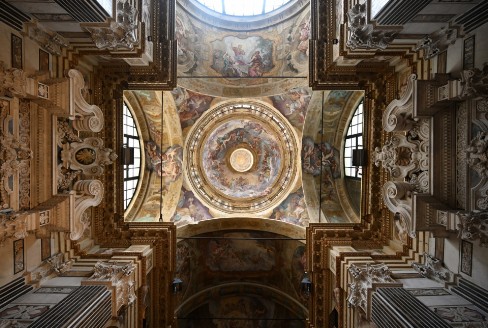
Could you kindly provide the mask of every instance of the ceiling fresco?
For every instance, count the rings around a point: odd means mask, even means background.
[[[285,239],[280,235],[267,232],[239,230],[241,231],[214,232],[195,236],[199,239],[188,239],[180,241],[177,246],[176,274],[185,282],[182,292],[178,296],[177,303],[179,304],[178,317],[195,318],[234,318],[246,318],[245,314],[254,313],[250,317],[262,316],[264,324],[269,319],[292,317],[303,317],[307,300],[300,290],[300,282],[304,275],[306,260],[305,246],[298,240]],[[229,327],[211,320],[206,327]],[[242,327],[252,327],[247,324]],[[238,309],[237,304],[242,305]]]
[[[341,150],[343,146],[343,134],[350,116],[352,107],[360,99],[361,93],[349,91],[334,91],[325,93],[323,100],[323,122],[321,127],[322,92],[312,93],[307,87],[295,87],[284,93],[268,97],[232,99],[206,95],[181,87],[158,96],[155,92],[134,92],[142,114],[138,115],[139,124],[148,132],[143,141],[145,152],[145,172],[149,177],[149,181],[142,183],[141,200],[127,219],[137,221],[155,221],[159,219],[161,189],[160,180],[162,174],[164,221],[174,221],[178,227],[233,214],[239,216],[246,215],[285,222],[304,228],[311,222],[318,222],[318,210],[323,212],[322,222],[350,222],[356,220],[358,213],[344,211],[343,207],[350,208],[350,202],[340,199],[350,197],[342,175]],[[164,144],[160,147],[161,127],[160,107],[164,99]],[[323,137],[319,132],[322,127],[324,132]]]
[[[357,222],[360,214],[354,210],[349,192],[343,176],[343,163],[341,159],[344,142],[344,137],[351,117],[358,103],[363,96],[363,92],[351,91],[326,91],[323,95],[320,91],[315,93],[308,110],[303,130],[302,145],[302,180],[303,190],[309,214],[313,217],[318,218],[321,211],[320,222],[344,223],[349,222]],[[360,193],[354,193],[355,197],[360,197]]]
[[[349,222],[357,220],[358,213],[342,210],[349,205],[347,187],[344,182],[341,155],[344,130],[349,116],[353,91],[314,92],[307,86],[310,28],[310,9],[308,5],[298,6],[292,14],[265,28],[243,29],[239,33],[232,23],[212,26],[213,19],[204,13],[193,12],[193,7],[177,2],[176,23],[178,87],[169,93],[164,93],[165,105],[179,120],[179,142],[165,142],[158,147],[158,129],[153,119],[148,116],[147,123],[151,137],[146,141],[147,169],[156,177],[162,174],[165,186],[161,189],[164,197],[165,221],[170,220],[180,227],[210,219],[244,215],[280,221],[303,227],[308,226],[309,222]],[[159,216],[159,208],[155,201],[160,190],[153,186],[154,199],[143,206],[145,211],[131,216],[130,220],[156,220]],[[257,108],[238,107],[244,104]],[[317,215],[320,208],[323,215]]]
[[[225,102],[206,112],[192,128],[187,137],[184,154],[186,179],[201,202],[213,209],[217,216],[246,213],[246,215],[261,214],[279,204],[293,188],[297,181],[299,143],[295,130],[279,112],[266,104],[246,99],[237,101]]]
[[[205,94],[228,97],[239,97],[273,95],[280,94],[293,88],[307,86],[308,64],[308,47],[310,35],[310,11],[309,6],[305,6],[289,18],[273,26],[253,31],[239,32],[233,31],[231,26],[227,28],[216,27],[208,24],[206,20],[195,19],[187,10],[177,3],[176,32],[176,37],[178,45],[178,73],[180,86]]]
[[[169,92],[145,91],[124,91],[124,97],[134,113],[141,140],[141,147],[144,151],[143,165],[145,166],[139,181],[133,204],[125,213],[126,220],[145,221],[158,221],[161,207],[161,194],[163,197],[162,207],[163,211],[163,220],[169,221],[176,209],[183,182],[183,162],[182,158],[183,140],[179,118],[175,110],[173,98]],[[162,124],[164,116],[164,127]],[[161,138],[164,143],[161,145]]]

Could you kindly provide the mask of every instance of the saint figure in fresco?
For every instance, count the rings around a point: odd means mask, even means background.
[[[262,58],[259,50],[255,51],[251,58],[251,60],[249,64],[250,66],[248,70],[248,75],[254,77],[258,77],[263,75],[263,60]]]
[[[298,50],[305,55],[307,54],[308,49],[309,45],[310,27],[310,22],[306,22],[306,23],[301,24],[299,34],[299,43],[297,47]]]
[[[242,44],[239,44],[237,47],[233,46],[232,45],[232,49],[234,52],[234,58],[235,62],[239,65],[246,65],[244,59],[244,55],[246,54],[243,48],[242,49]]]

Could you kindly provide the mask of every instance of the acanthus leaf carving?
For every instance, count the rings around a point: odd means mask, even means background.
[[[348,305],[354,307],[359,307],[367,313],[369,312],[370,306],[368,299],[368,291],[372,288],[374,283],[397,283],[391,276],[391,271],[385,263],[381,263],[379,264],[367,264],[364,266],[358,266],[352,263],[348,270],[352,278],[353,282],[349,284],[349,294],[347,298]]]
[[[424,257],[425,263],[413,262],[412,266],[420,275],[426,278],[434,280],[440,282],[450,282],[454,277],[453,273],[449,270],[442,266],[442,261],[439,259],[434,257],[428,253],[424,253]]]
[[[412,200],[411,193],[415,190],[415,186],[407,182],[395,181],[387,181],[383,187],[383,200],[388,209],[396,215],[394,216],[399,216],[406,227],[408,235],[414,239],[416,236],[415,227],[412,218]]]
[[[415,50],[417,52],[423,49],[424,51],[424,57],[426,60],[432,58],[436,56],[447,49],[449,45],[451,45],[455,43],[458,36],[457,28],[442,28],[442,29],[430,35],[425,36],[418,44]]]
[[[59,34],[53,31],[50,31],[43,27],[39,24],[34,22],[35,23],[26,23],[27,28],[29,37],[35,41],[44,49],[50,53],[54,55],[58,56],[62,55],[62,49],[69,47],[69,42]]]
[[[90,224],[90,218],[85,212],[91,207],[99,205],[102,201],[104,189],[102,182],[98,180],[82,180],[75,182],[73,188],[76,192],[74,204],[74,215],[70,216],[71,220],[70,224],[71,226],[71,231],[70,238],[75,241],[81,238]]]
[[[72,96],[70,102],[70,117],[73,121],[73,126],[79,131],[86,131],[99,132],[103,129],[104,123],[104,117],[103,113],[99,107],[95,105],[91,105],[87,103],[83,96],[83,91],[85,87],[85,82],[82,73],[76,70],[72,69],[68,71],[68,76],[70,79],[70,92]]]
[[[458,234],[458,238],[471,241],[479,240],[480,246],[484,247],[488,247],[488,212],[473,211],[468,213],[456,213],[459,217],[459,221],[458,228],[459,232]]]
[[[0,247],[3,247],[5,243],[8,239],[22,239],[28,236],[27,229],[27,215],[19,213],[15,213],[12,211],[7,211],[3,210],[0,214]]]
[[[102,49],[106,49],[116,51],[121,48],[131,50],[139,44],[138,30],[139,26],[138,17],[138,10],[129,1],[121,0],[116,0],[116,20],[109,19],[109,26],[88,26],[84,27],[91,33],[91,36],[97,48]]]
[[[426,142],[424,141],[415,140],[402,134],[394,134],[391,138],[382,148],[376,147],[374,153],[375,166],[381,166],[388,170],[394,180],[399,181],[412,176],[412,174],[420,171],[424,171],[428,170],[428,147]]]
[[[12,98],[15,94],[21,97],[25,97],[27,93],[26,92],[27,78],[25,73],[23,70],[15,68],[6,68],[4,61],[0,61],[0,96]]]
[[[387,29],[375,27],[373,24],[368,23],[367,14],[367,3],[361,4],[357,3],[347,12],[348,22],[349,37],[346,43],[346,46],[351,49],[379,49],[384,50],[390,44],[401,29],[402,28],[392,29]]]
[[[2,203],[0,206],[3,208],[7,208],[10,204],[9,199],[10,199],[9,195],[13,192],[11,184],[8,180],[14,175],[19,172],[25,175],[28,173],[29,167],[29,162],[34,154],[27,144],[23,142],[25,138],[18,138],[6,129],[0,128],[0,164],[1,162],[0,171],[0,191]],[[0,123],[3,126],[8,126],[11,117],[2,115],[2,119]]]
[[[83,142],[75,142],[62,144],[61,158],[63,167],[75,171],[81,171],[85,177],[98,177],[102,175],[104,170],[104,167],[113,163],[117,158],[117,154],[112,149],[103,147],[103,141],[101,138],[91,137],[83,139]]]
[[[480,178],[484,179],[488,177],[488,132],[479,132],[476,137],[472,139],[466,151],[467,155],[467,162],[470,168],[477,172]]]
[[[36,281],[41,282],[44,280],[48,279],[53,276],[57,276],[67,271],[72,265],[72,261],[70,260],[65,261],[63,253],[58,253],[43,261],[39,266],[29,273],[30,281]]]
[[[109,281],[115,288],[115,296],[116,304],[115,308],[118,310],[124,305],[130,305],[136,300],[134,274],[135,267],[131,262],[108,261],[107,262],[99,261],[94,265],[94,274],[87,279],[90,281],[101,281],[99,282]]]

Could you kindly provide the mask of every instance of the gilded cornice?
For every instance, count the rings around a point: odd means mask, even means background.
[[[379,78],[387,79],[394,74],[394,68],[389,66],[388,58],[397,57],[409,59],[414,55],[413,44],[390,45],[379,53],[377,49],[368,49],[352,50],[347,47],[345,37],[346,39],[345,23],[336,21],[341,18],[337,16],[336,0],[311,0],[312,14],[311,19],[312,25],[311,29],[309,73],[309,83],[313,90],[337,89],[362,89],[368,84]],[[345,1],[343,5],[341,16],[345,22],[350,3]],[[371,22],[375,28],[384,29],[388,27],[376,26],[376,22]],[[339,57],[349,64],[344,66]],[[379,55],[385,60],[376,60]],[[394,25],[391,29],[399,29]]]

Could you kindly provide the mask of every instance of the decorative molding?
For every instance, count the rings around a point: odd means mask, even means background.
[[[467,163],[471,169],[477,172],[478,176],[482,179],[488,178],[488,132],[482,132],[480,131],[471,141],[466,151],[467,157],[466,159]]]
[[[7,68],[4,62],[0,60],[0,97],[6,97],[11,98],[16,95],[20,97],[26,96],[26,86],[27,82],[26,80],[26,76],[23,70],[15,68]]]
[[[28,23],[24,23],[27,29],[28,36],[33,40],[37,42],[41,47],[50,53],[54,55],[58,56],[62,55],[63,48],[67,48],[69,46],[69,42],[67,40],[57,33],[49,30],[45,28],[40,24],[36,22],[30,22]]]
[[[393,179],[397,181],[401,181],[408,177],[411,177],[413,172],[423,171],[427,171],[429,167],[428,150],[428,142],[424,140],[423,141],[415,140],[410,137],[403,134],[394,134],[389,141],[388,140],[382,148],[376,147],[374,151],[374,159],[375,165],[379,167],[380,165],[388,171]]]
[[[364,266],[356,266],[355,264],[351,264],[348,270],[352,278],[353,282],[349,284],[349,294],[347,298],[348,305],[352,307],[360,307],[367,315],[370,311],[371,307],[371,292],[375,284],[382,284],[383,287],[386,284],[393,284],[397,285],[396,281],[391,276],[392,273],[386,264],[382,263],[378,264],[369,264],[369,263]]]
[[[109,289],[112,289],[115,302],[113,309],[115,314],[123,305],[130,306],[137,298],[135,292],[137,288],[134,278],[135,278],[135,273],[136,267],[130,262],[108,261],[109,262],[99,261],[95,264],[93,275],[87,279],[87,284],[93,285],[96,282],[100,282],[105,285],[105,282],[110,282]]]
[[[79,131],[85,131],[100,132],[104,126],[104,117],[103,113],[99,107],[95,105],[91,105],[87,103],[82,94],[82,93],[85,88],[85,82],[82,73],[76,70],[72,69],[68,71],[68,76],[70,79],[70,117],[73,121],[73,126]]]
[[[37,282],[41,282],[50,278],[54,276],[57,276],[65,272],[70,268],[72,264],[72,260],[64,261],[64,257],[63,253],[57,253],[44,261],[36,268],[28,274],[30,282],[36,281]]]
[[[382,124],[383,124],[383,128],[386,132],[401,131],[407,131],[411,129],[414,122],[412,118],[413,107],[413,103],[414,85],[417,78],[417,74],[411,74],[407,82],[404,92],[399,99],[392,100],[383,113]]]
[[[449,270],[443,267],[442,262],[440,259],[434,257],[427,253],[424,253],[424,258],[425,262],[424,264],[416,262],[413,263],[412,266],[419,274],[426,278],[434,280],[440,282],[451,282],[454,278],[454,274]]]
[[[91,33],[91,37],[98,49],[106,49],[114,51],[122,50],[131,50],[138,46],[140,41],[138,32],[140,24],[138,20],[138,11],[136,7],[131,4],[131,2],[124,0],[117,0],[115,4],[115,20],[111,18],[108,18],[107,22],[102,25],[109,25],[107,26],[100,26],[86,25],[85,29]]]
[[[27,230],[28,224],[27,219],[27,215],[24,213],[0,213],[0,247],[5,246],[5,242],[10,239],[22,239],[28,236]]]
[[[466,149],[468,149],[468,137],[465,131],[468,131],[468,102],[462,102],[456,111],[456,187],[456,199],[458,207],[459,208],[467,209],[467,185],[468,173],[467,154]]]
[[[83,139],[83,142],[77,142],[65,143],[62,145],[61,158],[63,167],[72,171],[82,171],[83,177],[98,177],[102,175],[104,171],[104,167],[113,163],[117,158],[116,153],[111,149],[103,147],[103,141],[101,138],[91,137]]]
[[[415,49],[416,52],[418,52],[422,49],[424,52],[424,59],[427,60],[432,58],[436,56],[443,51],[447,50],[448,46],[454,44],[458,36],[458,30],[455,28],[447,28],[443,27],[438,31],[426,36],[420,41]]]
[[[461,82],[462,89],[461,93],[460,98],[474,98],[479,97],[488,98],[488,63],[484,63],[482,70],[475,68],[471,70],[463,70],[461,73]]]
[[[9,131],[7,127],[12,118],[10,116],[2,114],[2,119],[0,123],[2,126],[0,129],[0,160],[1,164],[0,169],[0,184],[1,182],[0,190],[2,202],[1,207],[6,208],[10,207],[10,196],[13,192],[12,188],[14,188],[9,181],[11,177],[15,176],[20,172],[29,172],[29,162],[33,155],[32,151],[24,142],[26,138],[22,138],[22,141],[18,139],[11,133]]]
[[[124,276],[129,276],[133,273],[135,268],[132,263],[120,263],[116,261],[110,262],[98,261],[94,267],[94,271],[93,275],[88,278],[88,280],[94,280],[98,281],[109,280],[113,282],[117,282],[119,280]]]
[[[70,215],[71,220],[70,224],[71,228],[70,239],[76,241],[82,237],[86,229],[90,226],[91,217],[85,212],[88,208],[96,206],[100,204],[102,200],[104,192],[104,188],[102,182],[98,180],[81,180],[74,183],[73,190],[76,190],[74,209],[74,214]]]
[[[412,218],[412,198],[411,193],[415,190],[415,186],[407,182],[393,181],[387,181],[383,187],[383,199],[385,204],[390,211],[396,215],[399,215],[403,221],[406,225],[409,237],[416,238],[415,223]]]
[[[459,212],[457,214],[459,217],[458,231],[459,229],[458,238],[471,241],[479,240],[480,246],[484,247],[488,247],[488,212],[477,212],[472,211],[472,212],[463,213]]]
[[[402,26],[395,29],[381,29],[377,28],[372,24],[368,23],[367,10],[368,12],[367,2],[361,4],[357,3],[347,11],[349,36],[345,46],[351,49],[379,49],[384,50],[394,39],[398,32],[402,30]]]

